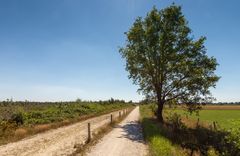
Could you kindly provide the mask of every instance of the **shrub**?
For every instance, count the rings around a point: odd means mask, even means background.
[[[227,145],[231,147],[232,150],[230,151],[235,154],[239,154],[240,156],[240,120],[233,120],[232,122],[231,120],[231,124],[234,126],[227,131],[229,134],[225,136],[225,141]]]
[[[23,125],[24,123],[24,117],[23,112],[17,112],[13,114],[12,115],[10,119],[10,122],[14,122],[15,123],[18,125]]]
[[[172,113],[174,114],[170,114],[167,116],[168,124],[172,126],[174,132],[176,132],[180,130],[186,129],[186,127],[184,123],[182,121],[181,115],[180,115],[176,113]]]
[[[219,154],[215,149],[211,147],[208,151],[207,154],[207,156],[219,156]]]
[[[5,132],[8,128],[9,127],[9,123],[6,121],[0,121],[0,131],[1,135],[2,133],[6,133]]]

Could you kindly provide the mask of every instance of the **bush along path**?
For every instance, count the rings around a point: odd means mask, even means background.
[[[114,129],[109,133],[102,138],[94,147],[90,148],[86,155],[91,156],[144,156],[148,154],[147,150],[147,146],[144,141],[142,133],[141,125],[139,123],[139,107],[136,107],[120,124],[116,125]]]
[[[123,110],[114,112],[100,116],[92,118],[86,120],[72,125],[59,128],[47,131],[22,140],[17,142],[7,144],[0,147],[0,156],[29,156],[62,155],[70,155],[76,151],[75,144],[85,144],[88,139],[88,123],[92,124],[91,125],[91,132],[92,132],[101,127],[111,122],[111,114],[113,119],[119,118],[119,115],[123,114],[127,110],[125,109]]]

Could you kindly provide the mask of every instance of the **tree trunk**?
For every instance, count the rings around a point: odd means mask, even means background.
[[[157,114],[157,118],[159,122],[164,123],[162,112],[163,110],[163,102],[159,100],[158,103]]]

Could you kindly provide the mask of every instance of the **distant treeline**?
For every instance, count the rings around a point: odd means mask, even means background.
[[[213,102],[211,103],[204,103],[205,106],[205,104],[210,105],[240,105],[240,102]],[[139,104],[149,104],[156,103],[156,100],[149,99],[151,100],[147,99],[146,99],[139,101]],[[181,103],[176,103],[172,101],[172,102],[167,103],[168,105],[171,104],[169,105],[173,104],[176,104],[181,105]]]
[[[216,105],[240,105],[240,102],[219,102],[215,103],[211,103],[209,104]]]
[[[82,103],[80,104],[86,103],[84,104],[91,103],[107,104],[122,103],[130,104],[134,103],[131,101],[127,101],[127,102],[124,100],[114,99],[112,98],[108,100],[101,100],[97,101],[85,100],[78,99],[74,101],[67,101],[51,102],[44,102],[28,101],[29,100],[21,101],[13,101],[12,99],[8,99],[4,101],[0,101],[0,106],[13,105],[50,105],[48,104],[52,105],[67,104],[71,104]]]

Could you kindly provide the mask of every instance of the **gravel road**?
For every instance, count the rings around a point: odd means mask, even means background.
[[[147,147],[144,142],[140,124],[138,123],[139,117],[139,107],[136,107],[127,117],[126,119],[117,126],[108,134],[103,137],[96,146],[92,147],[88,153],[85,155],[90,156],[143,156],[147,155]]]
[[[102,126],[109,123],[110,121],[110,114],[113,114],[113,118],[119,117],[118,116],[120,111],[116,111],[116,112],[89,119],[72,125],[63,127],[56,129],[50,130],[44,133],[41,133],[27,138],[17,142],[11,143],[1,146],[0,147],[0,156],[52,156],[67,155],[71,154],[77,150],[73,147],[77,144],[81,144],[84,143],[87,139],[87,123],[91,122],[92,131],[93,131]]]

